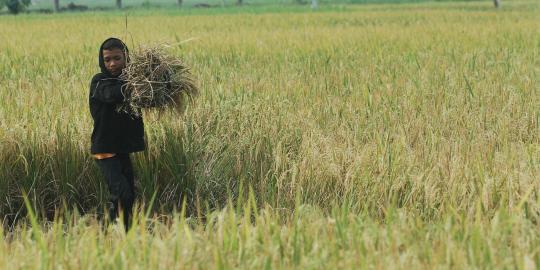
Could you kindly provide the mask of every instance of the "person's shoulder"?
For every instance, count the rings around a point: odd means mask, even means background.
[[[99,73],[95,74],[92,78],[91,82],[95,82],[103,79],[106,77],[103,73]]]
[[[95,90],[102,80],[106,78],[105,74],[101,73],[96,73],[92,78],[90,84],[90,89],[91,93]]]

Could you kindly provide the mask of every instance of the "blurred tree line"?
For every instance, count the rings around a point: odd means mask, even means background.
[[[0,10],[4,8],[5,7],[7,7],[9,12],[13,14],[16,14],[24,10],[26,6],[30,5],[31,1],[32,0],[0,0]]]
[[[32,0],[0,0],[0,11],[6,7],[11,14],[17,14],[24,11],[32,2]],[[318,7],[318,0],[291,0],[298,4],[307,4],[311,3],[312,8],[315,9]],[[83,5],[77,5],[72,2],[68,5],[68,9],[74,9],[85,10],[87,7]],[[61,11],[60,0],[48,0],[52,1],[54,9],[57,12]],[[123,0],[110,0],[111,4],[115,2],[116,8],[123,8]],[[171,3],[176,3],[177,6],[182,6],[184,1],[185,0],[170,0]],[[492,0],[496,8],[500,7],[501,0]],[[237,5],[244,5],[244,0],[234,0]],[[150,0],[146,0],[145,4],[150,6]],[[207,6],[211,6],[203,3],[202,5]],[[220,0],[223,2],[224,4],[224,0]]]

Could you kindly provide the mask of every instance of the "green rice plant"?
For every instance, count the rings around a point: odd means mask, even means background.
[[[74,221],[66,222],[58,220],[43,229],[33,227],[19,226],[1,242],[0,250],[4,256],[0,257],[0,267],[13,269],[28,268],[123,268],[150,269],[184,267],[189,268],[298,268],[454,268],[471,268],[478,267],[531,269],[538,265],[538,254],[535,250],[539,243],[537,226],[522,216],[510,214],[504,211],[497,212],[489,222],[484,221],[478,222],[463,215],[449,215],[437,222],[423,222],[416,214],[399,209],[389,209],[386,221],[382,223],[364,214],[354,214],[345,206],[333,208],[330,214],[323,214],[322,209],[309,205],[297,205],[294,215],[284,215],[277,210],[267,207],[259,208],[255,214],[248,204],[241,213],[228,206],[222,210],[205,213],[205,222],[195,221],[184,215],[184,211],[166,221],[161,221],[157,218],[146,218],[142,211],[137,217],[137,222],[129,233],[125,234],[120,226],[112,226],[104,229],[91,217],[73,216]]]

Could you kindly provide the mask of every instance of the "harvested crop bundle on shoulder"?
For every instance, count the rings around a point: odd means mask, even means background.
[[[192,98],[198,94],[198,89],[188,67],[178,58],[172,55],[167,52],[165,46],[153,46],[151,47],[141,47],[133,53],[130,54],[130,59],[125,68],[120,76],[121,80],[125,81],[123,92],[125,98],[124,102],[118,106],[118,111],[123,111],[135,116],[140,116],[141,109],[156,108],[164,108],[171,107],[180,110],[184,107],[186,101],[185,97]]]

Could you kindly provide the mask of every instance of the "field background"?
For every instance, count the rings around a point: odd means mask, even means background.
[[[129,8],[138,7],[150,7],[154,8],[159,7],[164,7],[168,8],[172,7],[176,7],[176,0],[123,0],[122,3],[123,7]],[[354,4],[377,3],[402,3],[425,2],[428,0],[318,0],[318,4]],[[311,0],[244,0],[243,3],[246,6],[262,6],[264,5],[287,6],[302,4],[311,4]],[[60,6],[67,6],[70,2],[79,5],[85,5],[90,8],[103,7],[115,8],[117,3],[113,0],[60,0]],[[220,6],[236,6],[238,0],[183,0],[182,8],[190,8],[197,4],[206,4]],[[34,0],[31,8],[35,9],[46,8],[53,9],[52,1],[46,0]],[[466,2],[472,0],[457,0]],[[440,1],[450,1],[448,0],[437,0]]]
[[[0,16],[0,214],[4,224],[0,238],[0,268],[128,268],[132,269],[181,268],[221,269],[226,268],[386,268],[507,268],[534,269],[540,266],[540,81],[540,5],[539,1],[505,1],[502,9],[494,10],[491,1],[386,5],[330,5],[313,12],[308,9],[277,7],[271,12],[247,12],[241,8],[230,8],[231,13],[209,10],[190,15],[177,10],[135,10],[128,13],[128,33],[125,28],[125,11]],[[141,211],[135,229],[125,236],[116,226],[102,231],[97,223],[107,195],[104,183],[88,151],[92,125],[87,98],[90,78],[98,71],[97,55],[99,44],[110,35],[124,38],[133,51],[140,44],[166,42],[173,44],[171,52],[183,58],[197,77],[203,93],[184,115],[148,113],[145,118],[149,150],[134,156]],[[28,194],[30,207],[25,207],[22,192]]]

